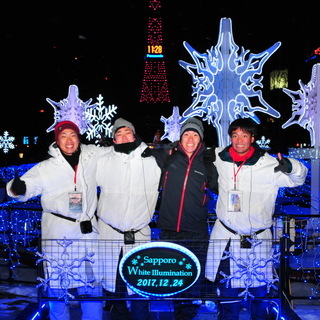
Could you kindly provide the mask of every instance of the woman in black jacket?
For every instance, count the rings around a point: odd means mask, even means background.
[[[182,245],[192,251],[198,257],[201,267],[201,272],[198,281],[189,289],[184,292],[183,296],[187,298],[199,298],[202,292],[201,285],[204,280],[204,268],[209,239],[207,218],[208,218],[207,204],[208,196],[207,188],[214,192],[217,190],[217,182],[218,176],[217,171],[213,163],[214,150],[207,150],[203,142],[203,135],[204,129],[201,121],[195,118],[190,118],[181,126],[180,140],[172,150],[172,154],[165,159],[161,164],[163,171],[161,202],[157,227],[161,229],[160,236],[160,240],[170,241]],[[199,305],[193,304],[190,300],[174,302],[176,320],[184,319],[182,320],[193,319],[197,314]]]

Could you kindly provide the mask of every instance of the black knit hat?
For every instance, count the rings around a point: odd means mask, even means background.
[[[180,132],[180,138],[184,132],[190,130],[196,131],[200,136],[201,138],[201,140],[203,140],[204,132],[204,128],[201,120],[200,120],[196,118],[189,118],[182,124]]]

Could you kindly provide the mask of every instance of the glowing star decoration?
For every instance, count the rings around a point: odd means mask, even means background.
[[[96,108],[97,104],[90,105],[92,99],[87,100],[89,101],[83,102],[79,97],[79,91],[77,85],[70,85],[69,88],[68,97],[64,99],[59,102],[56,102],[48,98],[45,100],[51,104],[55,111],[54,118],[55,121],[53,125],[47,129],[47,132],[54,130],[55,125],[59,122],[68,120],[74,122],[79,128],[81,134],[82,134],[93,127],[86,117],[86,113],[89,108]]]
[[[8,131],[5,131],[3,135],[4,136],[0,136],[0,149],[4,149],[3,150],[4,153],[8,153],[9,149],[14,149],[15,147],[13,143],[13,142],[15,139],[14,137],[10,136],[9,135]]]
[[[258,117],[254,114],[259,111],[270,115],[274,117],[280,117],[280,114],[267,103],[263,98],[260,88],[263,88],[261,72],[264,64],[271,55],[278,49],[281,44],[279,41],[268,49],[258,54],[254,54],[242,47],[240,52],[233,39],[231,19],[227,18],[220,19],[220,29],[218,43],[204,54],[199,53],[188,44],[184,42],[185,47],[193,59],[195,64],[179,61],[179,64],[192,76],[193,82],[192,91],[193,101],[189,108],[185,110],[182,116],[182,123],[190,117],[206,115],[203,119],[216,128],[220,147],[228,146],[229,140],[227,133],[227,129],[230,123],[237,118],[252,118],[255,122],[260,123]],[[261,105],[252,106],[249,98],[258,98]]]
[[[110,105],[107,107],[103,105],[104,103],[103,98],[100,93],[97,99],[98,100],[97,107],[93,109],[93,108],[87,110],[86,117],[92,126],[87,132],[86,139],[90,140],[94,138],[101,138],[102,136],[106,136],[110,138],[112,135],[112,130],[113,126],[111,125],[111,121],[116,114],[117,106],[113,105]]]
[[[179,107],[175,106],[174,108],[173,106],[173,113],[168,119],[163,116],[162,115],[160,119],[165,125],[164,131],[165,131],[164,135],[160,138],[163,140],[166,138],[172,142],[176,141],[180,139],[180,130],[181,126],[180,121],[181,117],[179,113]]]
[[[320,102],[319,98],[320,88],[320,69],[320,64],[315,64],[312,69],[312,73],[310,82],[308,84],[304,85],[301,80],[298,81],[300,86],[300,90],[294,91],[284,88],[283,87],[283,91],[292,99],[292,117],[281,127],[284,129],[294,124],[297,124],[309,131],[311,143],[311,147],[317,146],[318,148],[320,144],[319,133],[320,135],[319,120],[320,120],[319,115],[320,107],[319,109]]]

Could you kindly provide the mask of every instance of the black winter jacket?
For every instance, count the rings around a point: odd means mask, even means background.
[[[213,190],[217,189],[217,184],[218,176],[217,171],[214,165],[208,182],[208,173],[204,161],[205,146],[201,142],[193,155],[189,158],[179,143],[176,151],[171,155],[166,163],[164,170],[164,175],[162,187],[162,195],[158,223],[158,228],[178,232],[184,231],[204,234],[208,233],[207,226],[207,219],[208,215],[207,208],[207,187]]]

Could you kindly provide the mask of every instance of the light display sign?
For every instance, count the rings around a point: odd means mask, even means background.
[[[128,286],[135,292],[145,297],[153,296],[162,297],[174,295],[191,287],[197,280],[200,274],[200,264],[197,258],[191,251],[184,247],[170,242],[152,242],[135,247],[131,250],[121,259],[119,267],[120,275]]]

